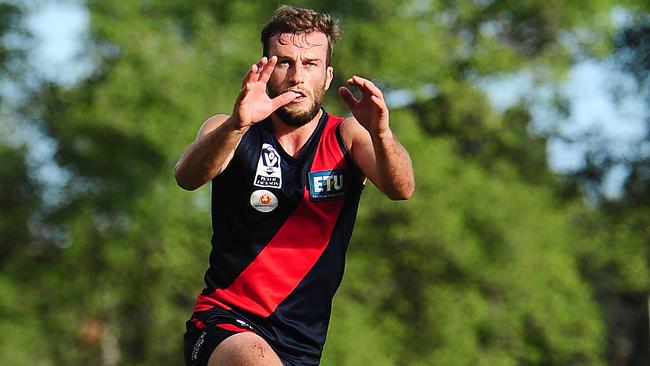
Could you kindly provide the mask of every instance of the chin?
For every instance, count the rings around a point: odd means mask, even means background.
[[[288,125],[298,127],[305,125],[316,117],[320,109],[320,105],[315,104],[308,108],[290,108],[294,106],[285,106],[278,109],[275,113],[278,118]]]

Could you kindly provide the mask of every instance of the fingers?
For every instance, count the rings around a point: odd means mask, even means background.
[[[384,110],[387,109],[387,106],[384,99],[374,95],[370,97],[370,98],[374,105],[380,109]]]
[[[247,83],[251,83],[257,81],[259,77],[260,70],[264,65],[266,62],[265,58],[263,58],[255,64],[251,65],[251,66],[248,71],[242,82],[242,86],[246,85]]]
[[[383,93],[373,82],[369,80],[355,75],[348,79],[347,84],[357,86],[364,94],[369,96],[373,95],[383,99]]]
[[[257,65],[255,64],[253,64],[248,70],[246,74],[242,80],[242,88],[244,88],[246,84],[251,82],[251,80],[257,71]]]
[[[297,93],[290,91],[288,91],[272,99],[271,98],[272,106],[274,111],[279,108],[293,101],[298,95]]]
[[[339,93],[346,104],[351,108],[359,103],[363,103],[363,100],[369,100],[372,104],[381,109],[385,109],[388,108],[384,99],[383,93],[372,81],[355,75],[348,79],[347,83],[358,88],[362,91],[363,95],[361,99],[357,100],[349,89],[344,87],[339,88]]]
[[[242,102],[245,99],[249,92],[252,87],[252,83],[248,82],[249,83],[244,83],[236,100],[236,104],[238,104]]]
[[[277,58],[276,56],[272,56],[268,61],[260,70],[259,81],[266,83],[268,82],[272,74],[278,59]],[[266,57],[264,57],[263,60],[266,60]]]
[[[273,56],[269,61],[266,57],[262,57],[256,64],[252,64],[242,81],[242,88],[248,83],[253,83],[259,81],[267,82],[274,68],[277,61],[277,57]],[[269,65],[272,61],[272,65],[270,65],[270,72],[269,69]],[[265,76],[265,80],[260,80]],[[268,75],[265,74],[268,73]]]
[[[338,89],[339,93],[339,94],[346,105],[351,109],[359,102],[348,88],[342,86]]]

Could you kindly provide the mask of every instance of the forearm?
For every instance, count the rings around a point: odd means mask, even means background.
[[[247,128],[238,128],[232,116],[216,128],[196,139],[179,160],[175,167],[175,177],[178,185],[184,189],[189,190],[194,190],[201,186],[223,171],[227,165]]]
[[[372,143],[374,149],[380,188],[390,198],[396,200],[402,200],[409,199],[413,193],[415,188],[414,174],[410,157],[406,150],[397,139],[390,129],[382,134],[371,134]]]

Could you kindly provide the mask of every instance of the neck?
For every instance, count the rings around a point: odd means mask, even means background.
[[[319,121],[323,114],[323,110],[320,109],[317,115],[312,120],[301,126],[292,126],[285,123],[274,114],[271,117],[273,129],[276,138],[281,145],[285,152],[294,157],[297,156],[304,145],[317,127]]]

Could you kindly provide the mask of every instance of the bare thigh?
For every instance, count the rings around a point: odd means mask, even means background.
[[[282,366],[282,362],[266,341],[256,334],[249,332],[242,332],[229,337],[219,344],[212,353],[207,366]]]

